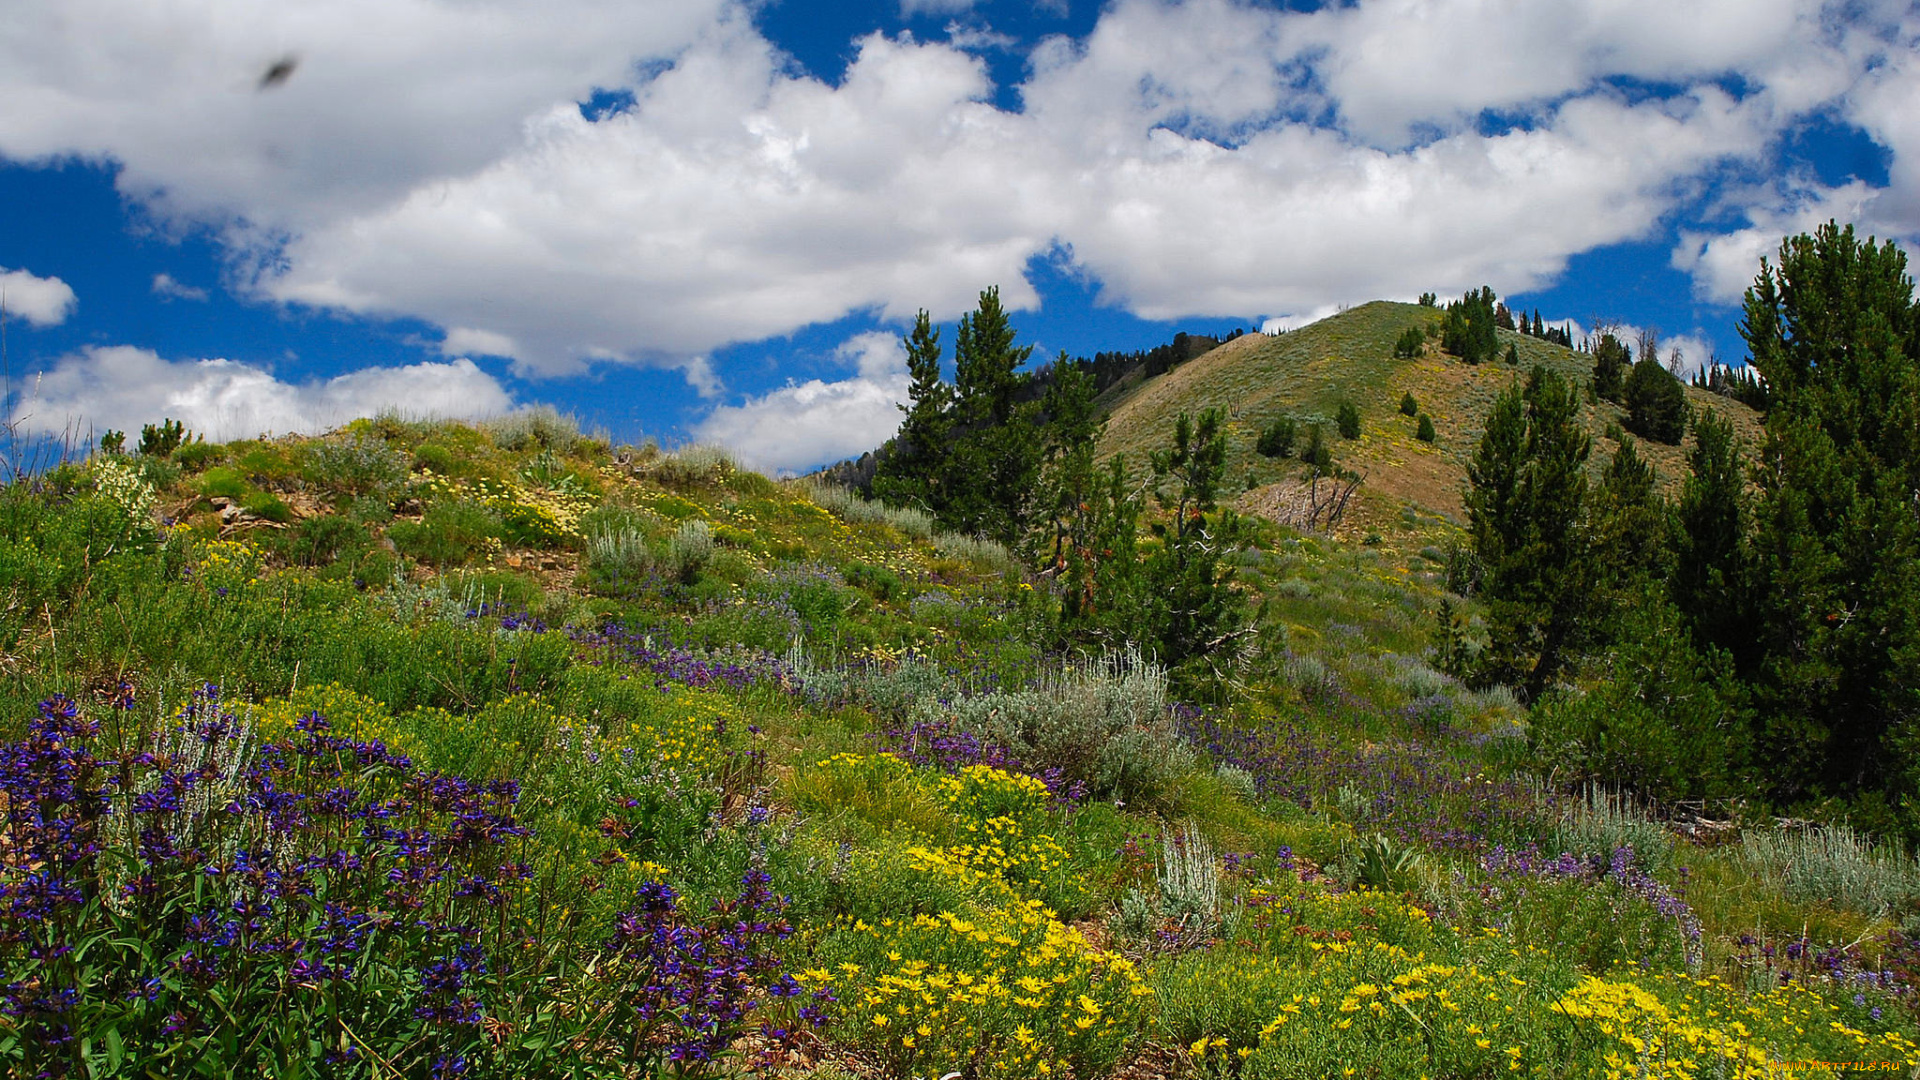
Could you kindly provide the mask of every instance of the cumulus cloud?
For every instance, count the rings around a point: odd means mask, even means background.
[[[71,287],[58,277],[39,277],[24,269],[10,270],[0,266],[0,295],[4,295],[4,308],[7,316],[24,320],[34,327],[50,327],[64,322],[77,305],[77,298]]]
[[[796,473],[863,453],[881,444],[897,430],[902,418],[898,405],[907,401],[910,382],[901,341],[892,335],[878,332],[859,335],[840,345],[838,355],[857,369],[854,378],[832,381],[816,379],[783,387],[740,404],[717,407],[697,429],[697,438],[729,447],[748,466],[781,473]]]
[[[206,289],[187,285],[178,281],[169,274],[162,272],[156,274],[152,280],[151,291],[164,300],[185,300],[199,302],[207,300],[209,295]]]
[[[672,57],[716,17],[725,0],[502,0],[449,4],[440,0],[321,0],[265,5],[245,0],[172,0],[159,4],[117,0],[64,0],[11,7],[0,35],[0,154],[26,162],[75,154],[118,161],[121,189],[170,211],[223,224],[244,221],[268,234],[303,228],[381,206],[439,178],[471,174],[519,145],[524,121],[559,102],[585,99],[596,86],[625,85],[637,63]],[[268,71],[291,55],[298,65],[268,93],[258,92]]]
[[[225,223],[239,281],[283,303],[428,320],[445,329],[444,353],[510,356],[525,375],[566,375],[606,361],[676,366],[706,396],[722,389],[710,352],[858,312],[901,322],[920,306],[951,319],[993,283],[1016,310],[1036,302],[1023,271],[1034,256],[1062,250],[1108,302],[1147,317],[1252,316],[1281,328],[1344,303],[1493,284],[1510,293],[1547,285],[1583,250],[1655,235],[1734,174],[1767,172],[1786,134],[1817,113],[1859,125],[1893,154],[1888,188],[1735,188],[1713,208],[1724,228],[1684,236],[1673,258],[1716,301],[1738,294],[1761,247],[1812,213],[1878,223],[1882,235],[1920,236],[1920,17],[1908,0],[1358,0],[1304,13],[1231,0],[1113,0],[1084,38],[1050,37],[1033,48],[1017,111],[1000,109],[978,49],[995,43],[956,29],[946,41],[867,35],[838,84],[804,74],[726,0],[452,5],[426,0],[326,0],[262,13],[238,0],[177,0],[157,15],[110,0],[76,0],[0,28],[0,154],[29,159],[76,153],[121,161],[121,186],[161,212]],[[781,411],[806,418],[877,402],[875,379],[801,383],[714,414],[716,425]],[[589,121],[572,104],[596,87],[631,91],[632,107]],[[269,94],[255,91],[268,64],[296,53],[300,63]],[[903,0],[912,12],[971,9],[963,0]]]
[[[57,435],[67,431],[134,430],[169,417],[217,442],[267,433],[317,432],[392,408],[407,415],[471,419],[503,413],[513,407],[512,398],[495,379],[468,360],[423,363],[393,368],[368,368],[324,380],[290,384],[260,368],[227,359],[168,361],[150,350],[128,346],[92,347],[64,358],[32,382],[10,419],[25,433]]]
[[[452,356],[474,355],[504,357],[513,357],[518,350],[516,345],[510,337],[487,330],[465,327],[453,327],[448,330],[440,348],[443,355]]]

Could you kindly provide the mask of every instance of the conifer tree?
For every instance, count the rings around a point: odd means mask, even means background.
[[[1168,519],[1152,528],[1160,542],[1147,561],[1146,572],[1158,609],[1155,621],[1160,660],[1172,670],[1206,666],[1216,676],[1231,650],[1221,649],[1238,634],[1245,605],[1243,596],[1232,586],[1232,570],[1222,558],[1240,539],[1243,526],[1232,510],[1216,510],[1218,487],[1223,478],[1227,449],[1224,412],[1216,408],[1203,411],[1197,422],[1184,412],[1177,417],[1172,447],[1154,453],[1151,459],[1157,497]]]
[[[1778,795],[1870,794],[1889,816],[1903,802],[1907,828],[1920,825],[1920,809],[1912,800],[1920,757],[1920,485],[1920,318],[1903,252],[1891,242],[1877,244],[1831,223],[1782,242],[1777,267],[1766,263],[1745,298],[1742,333],[1770,396],[1766,440],[1758,471],[1753,533],[1761,751]]]
[[[1683,384],[1653,356],[1645,356],[1632,367],[1622,389],[1621,398],[1627,409],[1626,427],[1651,440],[1671,445],[1678,445],[1684,437],[1690,417]]]
[[[1674,517],[1674,569],[1670,587],[1676,607],[1688,615],[1696,641],[1703,647],[1714,647],[1742,657],[1750,653],[1751,630],[1745,615],[1743,590],[1747,581],[1745,539],[1747,529],[1746,468],[1731,424],[1709,409],[1695,426],[1696,442],[1688,457],[1690,472],[1682,487]]]
[[[871,488],[874,497],[892,506],[916,506],[942,517],[948,508],[952,387],[942,380],[940,368],[941,354],[938,329],[933,327],[927,310],[918,311],[912,331],[903,339],[910,378],[909,404],[897,406],[906,414],[889,453],[878,463]]]
[[[1015,334],[994,287],[981,292],[977,309],[961,319],[956,336],[956,366],[953,447],[948,476],[953,492],[948,504],[950,522],[961,531],[983,534],[1013,546],[1024,534],[1032,513],[1032,500],[1040,464],[1041,448],[1034,406],[1019,401],[1027,377],[1018,370],[1031,354],[1032,346],[1015,346]]]
[[[1470,532],[1480,569],[1480,593],[1487,605],[1490,641],[1477,676],[1480,681],[1522,686],[1530,699],[1538,696],[1562,669],[1590,611],[1593,596],[1585,517],[1587,489],[1584,465],[1590,449],[1575,389],[1551,370],[1535,366],[1525,386],[1512,388],[1496,402],[1470,469],[1467,502]]]
[[[1602,332],[1594,347],[1594,363],[1591,387],[1592,393],[1601,400],[1619,402],[1622,398],[1626,373],[1631,361],[1629,348],[1610,332]]]

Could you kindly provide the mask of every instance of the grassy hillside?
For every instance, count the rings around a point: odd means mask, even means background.
[[[767,480],[708,450],[665,455],[587,440],[558,418],[533,415],[483,427],[370,420],[320,438],[184,446],[166,458],[108,455],[0,489],[0,807],[0,1059],[11,1074],[62,1076],[616,1077],[773,1075],[795,1077],[1392,1077],[1769,1075],[1796,1061],[1920,1062],[1912,987],[1920,864],[1837,831],[1811,835],[1722,809],[1679,830],[1599,791],[1563,790],[1530,767],[1525,713],[1507,694],[1472,692],[1426,663],[1438,592],[1429,560],[1270,526],[1231,558],[1269,605],[1257,658],[1224,704],[1180,703],[1149,657],[1054,652],[1046,589],[1002,549],[833,490]],[[1417,310],[1387,307],[1193,362],[1165,381],[1199,394],[1194,369],[1293,371],[1299,388],[1241,395],[1243,430],[1255,408],[1314,407],[1360,387],[1306,347],[1346,325],[1366,347]],[[1357,369],[1420,382],[1476,402],[1513,373],[1383,361],[1352,344]]]
[[[1302,426],[1321,423],[1330,439],[1336,464],[1367,477],[1345,532],[1358,535],[1392,525],[1409,508],[1460,519],[1465,468],[1483,432],[1484,419],[1498,395],[1538,363],[1584,383],[1591,378],[1591,358],[1533,337],[1500,330],[1502,350],[1512,342],[1521,362],[1468,365],[1441,352],[1432,339],[1417,360],[1393,359],[1394,341],[1409,327],[1438,327],[1442,310],[1378,300],[1278,336],[1248,334],[1114,398],[1102,453],[1122,453],[1138,464],[1164,440],[1177,414],[1218,407],[1231,413],[1229,475],[1241,487],[1260,488],[1300,472],[1297,462],[1265,459],[1253,450],[1260,430],[1277,417],[1292,416]],[[1689,404],[1731,417],[1742,437],[1757,446],[1758,415],[1736,401],[1688,388]],[[1615,447],[1605,433],[1624,418],[1623,408],[1603,402],[1586,406],[1585,420],[1594,440],[1593,468],[1598,471]],[[1672,489],[1685,474],[1685,449],[1637,440],[1642,455],[1655,467],[1664,486]],[[1439,438],[1431,445],[1415,439],[1416,420],[1397,411],[1407,392],[1433,420]],[[1335,436],[1335,413],[1344,401],[1358,406],[1363,424],[1360,439],[1349,441]]]

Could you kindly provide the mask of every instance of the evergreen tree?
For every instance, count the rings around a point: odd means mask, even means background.
[[[1495,295],[1489,286],[1479,290],[1467,292],[1461,301],[1448,304],[1441,337],[1443,350],[1472,364],[1490,361],[1497,355],[1498,346]]]
[[[1430,416],[1423,413],[1418,416],[1418,425],[1416,433],[1416,439],[1428,443],[1434,443],[1438,436]]]
[[[1505,352],[1505,360],[1508,365],[1513,366],[1518,366],[1520,359],[1518,354],[1516,345],[1510,342]]]
[[[941,379],[939,331],[932,326],[928,311],[919,310],[911,333],[903,339],[910,378],[909,404],[898,406],[906,415],[889,452],[879,462],[870,488],[874,497],[892,506],[917,506],[942,518],[948,508],[952,388]]]
[[[1831,223],[1782,242],[1777,268],[1766,263],[1746,297],[1742,333],[1770,396],[1753,528],[1761,752],[1782,797],[1823,793],[1877,794],[1871,803],[1904,802],[1905,824],[1920,827],[1920,808],[1912,798],[1920,756],[1920,477],[1920,318],[1903,252],[1890,242],[1878,245]],[[1868,828],[1878,824],[1870,805],[1862,807]]]
[[[1468,527],[1480,569],[1480,592],[1487,605],[1490,640],[1477,679],[1522,686],[1530,699],[1537,698],[1561,670],[1586,623],[1593,597],[1585,516],[1587,484],[1584,467],[1591,445],[1581,422],[1579,398],[1571,385],[1547,368],[1535,366],[1524,389],[1513,387],[1496,402],[1480,445],[1469,467]]]
[[[1324,475],[1332,471],[1332,461],[1330,449],[1327,445],[1321,424],[1313,424],[1308,427],[1308,443],[1301,453],[1301,460],[1313,468],[1317,474]]]
[[[1282,458],[1289,457],[1293,454],[1296,437],[1296,422],[1290,417],[1283,416],[1275,419],[1263,428],[1256,443],[1256,451],[1267,458]]]
[[[1023,536],[1033,513],[1032,502],[1040,465],[1041,445],[1034,404],[1020,401],[1027,377],[1018,370],[1031,354],[1032,346],[1019,346],[995,287],[981,292],[976,311],[961,318],[957,333],[953,449],[947,479],[952,491],[947,518],[959,530],[986,535],[1011,546]]]
[[[1702,645],[1742,654],[1751,631],[1743,611],[1742,589],[1746,578],[1746,471],[1731,423],[1708,410],[1695,426],[1696,442],[1688,457],[1690,472],[1682,488],[1674,517],[1674,570],[1670,585],[1675,605],[1689,616],[1695,638]]]
[[[1062,354],[1056,362],[1041,406],[1046,419],[1043,437],[1043,461],[1040,505],[1039,562],[1061,572],[1069,549],[1085,542],[1083,508],[1092,497],[1100,476],[1095,464],[1095,448],[1106,423],[1095,411],[1092,375]]]
[[[1404,415],[1411,417],[1418,415],[1419,411],[1415,397],[1409,391],[1404,393],[1398,410]]]
[[[1684,437],[1690,417],[1683,384],[1653,357],[1643,357],[1632,369],[1626,379],[1621,395],[1627,410],[1626,427],[1651,440],[1671,445],[1678,445]]]
[[[1640,458],[1633,439],[1622,440],[1593,494],[1591,514],[1594,551],[1593,569],[1601,587],[1617,595],[1666,576],[1667,507],[1656,494],[1657,478],[1652,466]]]
[[[1603,332],[1594,346],[1594,363],[1591,387],[1592,393],[1601,400],[1619,402],[1622,398],[1626,373],[1631,361],[1631,356],[1628,347],[1610,332]]]
[[[1342,438],[1351,439],[1359,438],[1361,430],[1361,419],[1358,407],[1351,402],[1342,402],[1336,409],[1336,426]]]
[[[1216,494],[1224,473],[1227,449],[1224,413],[1217,408],[1203,411],[1196,424],[1184,411],[1177,419],[1171,448],[1154,453],[1151,460],[1157,497],[1168,519],[1152,526],[1160,545],[1150,553],[1145,570],[1158,608],[1154,621],[1161,662],[1176,672],[1187,669],[1189,679],[1203,675],[1218,678],[1234,650],[1223,648],[1243,630],[1244,598],[1232,585],[1232,569],[1222,558],[1241,538],[1242,524],[1232,510],[1217,510]]]
[[[1425,335],[1419,326],[1406,328],[1396,340],[1394,348],[1394,356],[1398,359],[1410,359],[1418,357],[1424,349]]]

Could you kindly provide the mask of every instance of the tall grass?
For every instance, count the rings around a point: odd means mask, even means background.
[[[880,524],[891,526],[910,538],[923,541],[932,541],[939,531],[933,516],[918,508],[898,508],[862,498],[850,489],[836,485],[805,481],[801,485],[808,498],[823,509],[849,523]]]
[[[1895,912],[1920,897],[1920,862],[1899,846],[1890,844],[1875,845],[1844,825],[1815,829],[1748,830],[1742,834],[1741,854],[1759,873],[1780,884],[1788,897],[1805,902],[1822,903],[1876,917]]]

